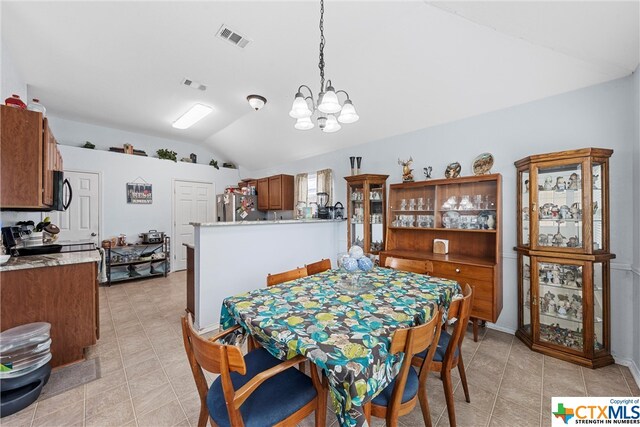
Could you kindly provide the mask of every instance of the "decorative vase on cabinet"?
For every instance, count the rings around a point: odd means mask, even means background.
[[[555,357],[592,368],[604,366],[614,362],[610,352],[609,292],[610,274],[610,262],[615,256],[609,252],[609,226],[608,163],[613,151],[608,149],[588,148],[531,156],[515,162],[518,173],[517,223],[518,227],[518,299],[519,303],[517,336],[533,350]]]
[[[362,247],[365,253],[375,254],[384,249],[385,236],[386,212],[386,181],[389,175],[365,174],[344,177],[347,183],[348,211],[347,215],[348,225],[348,247],[356,245]]]

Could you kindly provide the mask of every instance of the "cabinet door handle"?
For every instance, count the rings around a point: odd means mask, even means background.
[[[457,268],[455,269],[456,273],[460,273],[460,268]]]

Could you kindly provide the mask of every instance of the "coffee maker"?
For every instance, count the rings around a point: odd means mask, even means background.
[[[329,198],[329,194],[325,192],[317,192],[318,215],[318,219],[331,219],[331,213],[327,206]]]

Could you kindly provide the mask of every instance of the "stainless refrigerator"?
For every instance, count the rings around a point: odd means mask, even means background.
[[[262,220],[266,218],[266,213],[257,210],[257,195],[225,194],[216,195],[217,209],[217,216],[218,222],[227,222],[250,221]]]

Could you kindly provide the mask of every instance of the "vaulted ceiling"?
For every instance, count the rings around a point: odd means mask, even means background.
[[[250,169],[286,162],[527,102],[626,76],[639,65],[639,2],[493,2],[329,1],[325,4],[326,76],[350,95],[361,119],[333,134],[295,130],[288,112],[299,84],[306,84],[318,92],[319,1],[109,2],[32,2],[2,1],[2,41],[29,87],[30,96],[40,98],[52,115],[206,145],[231,160]],[[215,112],[188,130],[173,130],[171,123],[197,101],[212,106]],[[223,23],[252,40],[244,50],[214,37]],[[244,98],[254,93],[267,97],[267,106],[255,113]],[[180,85],[184,76],[208,85],[206,92]]]

